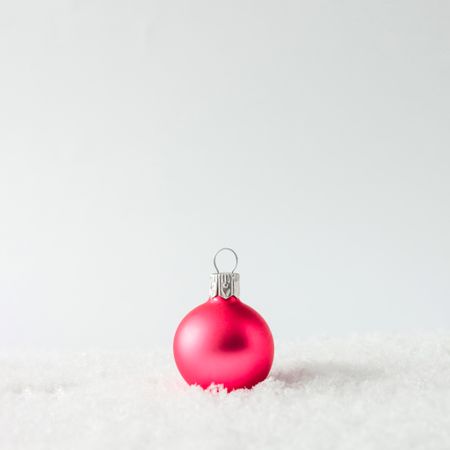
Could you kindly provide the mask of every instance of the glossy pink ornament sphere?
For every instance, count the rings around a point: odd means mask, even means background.
[[[174,340],[173,347],[176,364],[183,378],[190,384],[196,384],[206,388],[213,384],[222,385],[229,390],[241,388],[250,388],[266,378],[269,373],[273,361],[274,351],[273,337],[267,324],[257,312],[234,296],[227,299],[217,296],[194,309],[182,320],[177,329]]]

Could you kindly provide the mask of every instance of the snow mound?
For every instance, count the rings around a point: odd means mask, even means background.
[[[0,357],[0,450],[76,450],[103,449],[107,450],[206,449],[347,449],[351,450],[378,449],[450,449],[450,334],[415,336],[357,336],[346,338],[324,338],[277,345],[275,363],[269,378],[251,390],[240,390],[229,393],[217,387],[206,391],[186,385],[177,372],[170,352],[46,354],[2,353]]]

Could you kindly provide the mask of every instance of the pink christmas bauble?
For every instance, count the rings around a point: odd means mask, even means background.
[[[267,324],[261,316],[253,309],[234,296],[225,299],[220,296],[215,296],[188,313],[178,326],[174,339],[173,348],[176,364],[183,378],[190,384],[196,384],[206,388],[213,384],[222,385],[229,390],[241,388],[250,388],[265,379],[269,373],[273,361],[274,351],[274,344],[271,332]]]

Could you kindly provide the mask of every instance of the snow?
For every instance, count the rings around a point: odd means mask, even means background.
[[[296,343],[277,344],[275,364],[269,378],[251,390],[242,390],[229,393],[219,389],[207,391],[187,386],[176,371],[170,351],[123,353],[98,353],[29,354],[4,351],[0,357],[0,450],[143,449],[359,449],[450,449],[450,334],[430,334],[410,336],[355,336],[343,338],[318,338]]]

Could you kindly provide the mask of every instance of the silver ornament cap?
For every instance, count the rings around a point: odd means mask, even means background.
[[[214,255],[213,263],[217,273],[210,274],[210,282],[209,297],[212,298],[218,296],[227,299],[233,296],[239,298],[240,292],[240,274],[234,272],[237,267],[238,261],[238,257],[235,251],[230,248],[222,248]],[[226,250],[232,252],[235,258],[235,266],[231,272],[220,272],[216,263],[216,258],[219,253]]]
[[[240,277],[238,273],[224,272],[220,273],[215,273],[211,274],[210,279],[210,287],[209,294],[210,298],[217,296],[227,299],[232,296],[239,298],[240,290],[240,282],[239,284]]]

